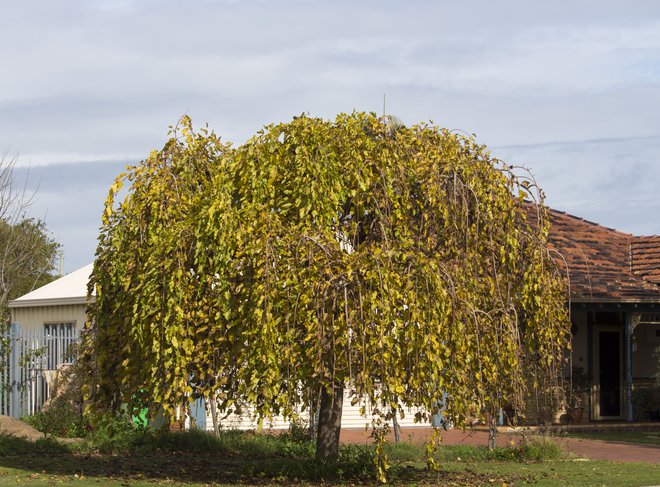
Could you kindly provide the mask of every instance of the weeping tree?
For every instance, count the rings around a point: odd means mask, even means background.
[[[117,407],[122,403],[174,415],[178,407],[202,396],[224,413],[239,410],[246,403],[261,422],[279,414],[293,419],[309,408],[318,413],[317,458],[325,462],[337,457],[343,397],[360,404],[373,420],[379,453],[388,422],[414,406],[418,421],[427,421],[446,396],[445,412],[459,426],[487,411],[493,417],[504,401],[520,407],[530,385],[526,377],[556,376],[568,338],[564,283],[546,249],[548,224],[540,190],[490,155],[476,140],[427,124],[406,127],[369,113],[340,114],[333,122],[301,115],[288,123],[267,126],[237,149],[223,144],[211,131],[194,132],[187,118],[164,147],[117,179],[107,200],[90,288],[97,290],[81,361],[88,372],[87,393],[93,405]],[[125,181],[131,185],[121,203],[117,193]],[[380,474],[384,475],[384,455],[378,455]]]

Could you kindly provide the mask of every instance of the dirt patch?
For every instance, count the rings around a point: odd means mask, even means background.
[[[25,439],[33,441],[44,437],[44,434],[40,432],[31,426],[15,418],[7,416],[0,416],[0,435],[6,435]]]

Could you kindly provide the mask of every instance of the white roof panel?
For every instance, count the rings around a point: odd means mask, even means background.
[[[93,268],[93,264],[88,265],[18,298],[9,302],[9,307],[44,306],[49,305],[72,304],[87,303],[87,285]]]

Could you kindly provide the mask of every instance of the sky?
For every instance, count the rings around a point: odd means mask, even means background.
[[[168,128],[186,113],[197,127],[206,123],[225,140],[239,145],[265,124],[289,120],[302,112],[327,118],[352,110],[382,112],[384,96],[387,110],[407,124],[430,120],[441,126],[473,134],[499,159],[529,168],[544,189],[550,206],[632,234],[660,234],[660,198],[656,189],[660,180],[660,2],[654,1],[430,1],[374,1],[164,0],[0,1],[0,156],[16,162],[15,178],[37,193],[30,214],[45,221],[53,237],[62,244],[65,274],[93,261],[103,200],[115,175],[166,143]]]

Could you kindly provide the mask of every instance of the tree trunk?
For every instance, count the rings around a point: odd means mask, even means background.
[[[494,450],[496,443],[496,436],[497,432],[496,425],[496,416],[494,412],[490,412],[488,420],[488,450]]]
[[[400,443],[400,426],[398,422],[398,418],[397,409],[393,407],[393,417],[392,419],[393,423],[393,427],[395,438],[395,443]]]
[[[309,437],[310,441],[314,441],[317,435],[317,415],[316,406],[313,401],[310,401],[309,416]]]
[[[214,395],[210,397],[210,404],[211,414],[213,426],[213,431],[216,436],[220,435],[219,434],[219,429],[217,411],[217,407],[216,402],[215,395]]]
[[[321,397],[319,408],[319,415],[316,450],[316,460],[325,463],[334,461],[338,458],[339,452],[339,439],[341,428],[341,421],[343,401],[343,384],[335,384],[331,392],[327,391],[326,388],[322,388]]]

